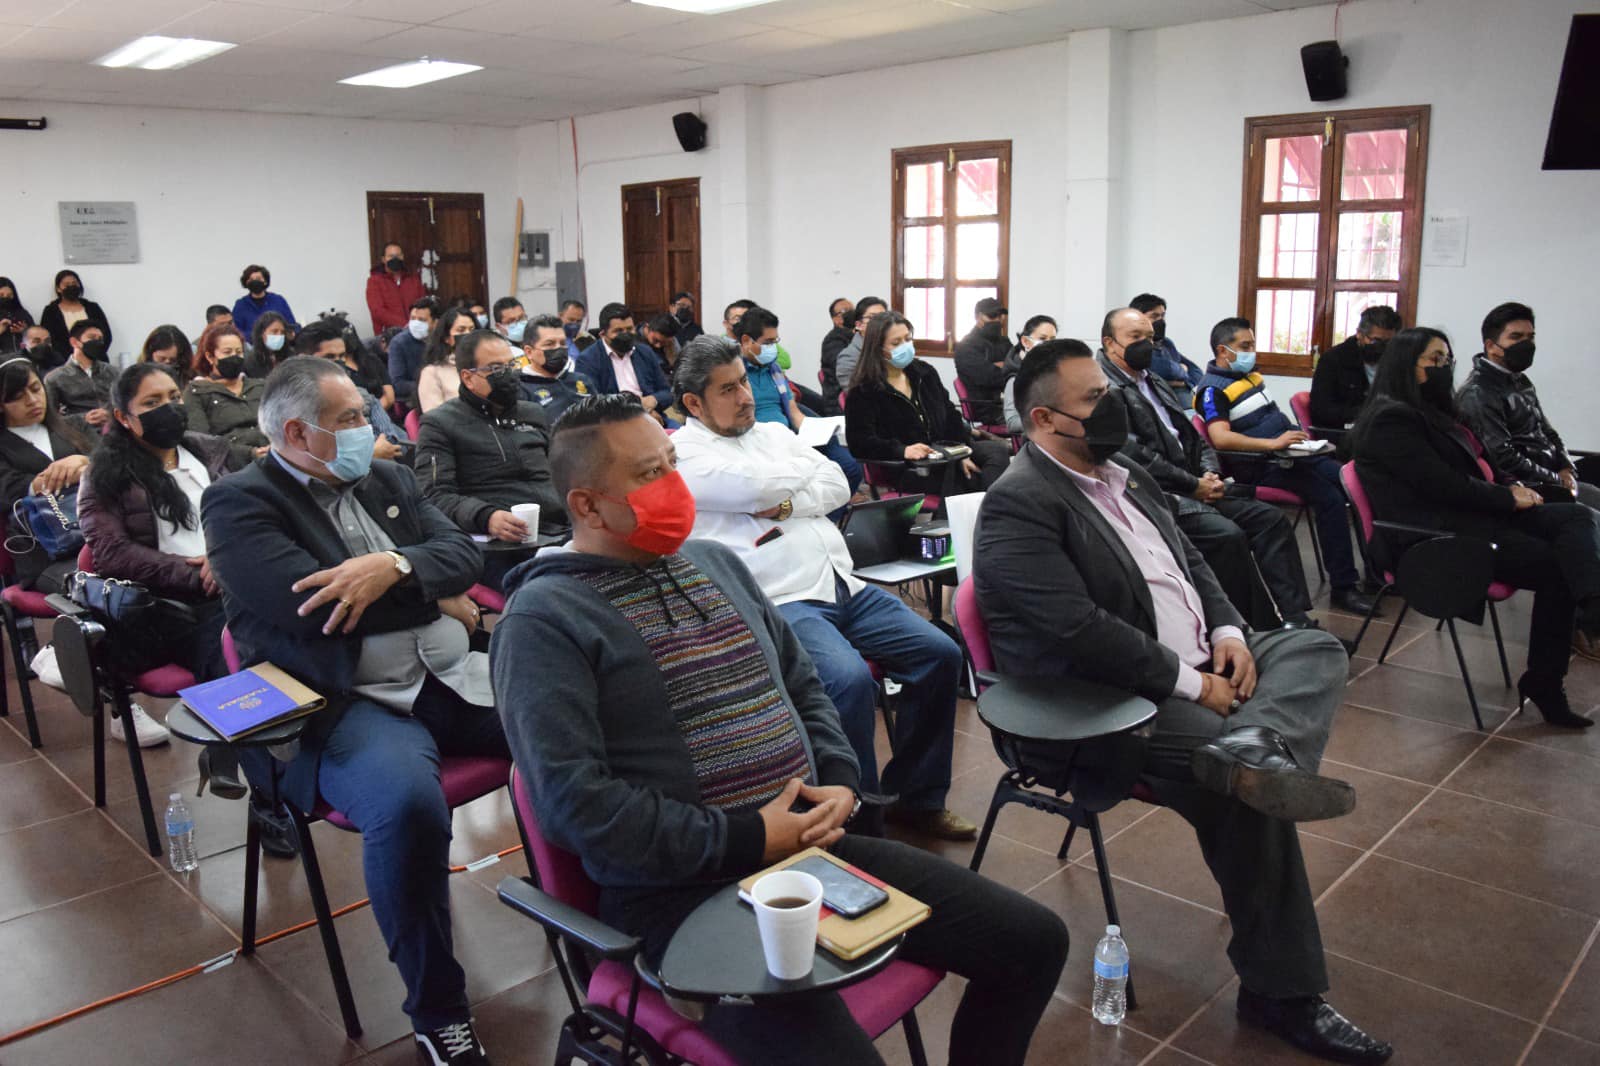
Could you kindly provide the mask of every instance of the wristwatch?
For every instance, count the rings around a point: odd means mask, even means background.
[[[775,517],[777,521],[783,522],[792,516],[794,508],[792,498],[787,498],[779,506]]]
[[[413,568],[411,563],[401,552],[390,550],[383,553],[393,560],[394,567],[399,576],[399,580],[404,581],[413,574]]]

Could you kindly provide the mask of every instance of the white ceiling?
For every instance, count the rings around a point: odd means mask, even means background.
[[[1037,43],[1090,27],[1149,28],[1313,6],[1329,0],[783,0],[723,15],[695,15],[618,0],[0,0],[0,99],[232,110],[513,126],[707,94],[734,84],[770,84]],[[154,33],[229,41],[240,47],[180,71],[109,70],[89,62],[138,36]],[[339,85],[344,77],[420,56],[480,64],[482,71],[404,91]]]

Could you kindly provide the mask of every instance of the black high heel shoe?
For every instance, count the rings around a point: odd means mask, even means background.
[[[244,798],[248,790],[238,776],[238,763],[236,754],[231,748],[219,745],[203,747],[197,759],[200,781],[197,795],[203,794],[209,782],[213,796],[235,800]]]
[[[1564,687],[1558,683],[1553,689],[1537,690],[1530,684],[1529,676],[1525,674],[1516,682],[1519,698],[1517,713],[1522,713],[1525,704],[1531,701],[1539,711],[1547,724],[1563,728],[1582,729],[1595,725],[1595,721],[1572,711]]]

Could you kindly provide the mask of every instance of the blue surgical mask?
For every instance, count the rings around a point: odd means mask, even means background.
[[[283,348],[286,338],[285,334],[268,334],[263,337],[263,342],[267,350],[274,352],[280,351]]]
[[[306,421],[306,427],[334,436],[336,441],[336,457],[332,462],[320,460],[329,474],[343,482],[353,482],[359,480],[369,472],[373,461],[376,439],[371,427],[367,425],[332,431]]]
[[[763,366],[770,365],[778,359],[778,346],[774,343],[761,345],[756,357],[759,364]]]
[[[420,342],[425,341],[428,337],[430,330],[430,325],[425,321],[418,319],[409,319],[407,329],[410,335],[416,340]]]
[[[508,325],[506,329],[506,335],[509,340],[516,344],[520,344],[524,337],[527,325],[527,319],[522,319]]]
[[[889,357],[892,365],[897,368],[903,369],[909,365],[915,357],[914,342],[906,341],[892,350]]]
[[[1243,374],[1249,374],[1256,366],[1256,353],[1252,351],[1239,351],[1229,348],[1228,350],[1234,357],[1231,369],[1236,372]]]

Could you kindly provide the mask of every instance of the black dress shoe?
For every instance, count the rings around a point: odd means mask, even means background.
[[[1345,782],[1300,769],[1281,735],[1266,727],[1246,727],[1226,734],[1194,751],[1190,764],[1197,782],[1216,793],[1235,797],[1252,808],[1271,817],[1291,821],[1314,821],[1338,817],[1350,812],[1355,804],[1354,788]]]
[[[1365,617],[1370,611],[1373,618],[1383,617],[1382,611],[1374,608],[1375,600],[1371,597],[1363,594],[1358,588],[1353,586],[1332,589],[1330,596],[1330,607]]]
[[[1525,673],[1517,681],[1519,700],[1516,713],[1521,714],[1526,703],[1531,701],[1540,712],[1546,723],[1558,727],[1580,729],[1592,727],[1595,721],[1572,710],[1563,684],[1558,680],[1552,685],[1538,685],[1530,679],[1530,675]]]
[[[1392,1045],[1369,1036],[1319,996],[1277,1000],[1261,996],[1241,987],[1237,1001],[1237,1016],[1246,1023],[1269,1031],[1305,1052],[1333,1062],[1356,1064],[1382,1064],[1394,1054]]]
[[[259,828],[261,849],[267,854],[277,858],[295,858],[298,854],[298,843],[291,820],[283,812],[271,810],[260,798],[260,793],[252,793],[248,816]]]

